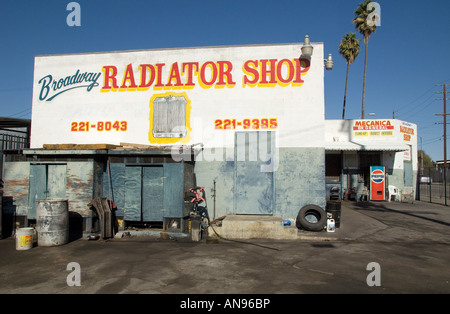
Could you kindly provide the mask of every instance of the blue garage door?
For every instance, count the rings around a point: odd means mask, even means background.
[[[124,219],[132,221],[163,221],[164,201],[164,166],[127,166],[125,170],[126,177],[125,182],[125,202]]]

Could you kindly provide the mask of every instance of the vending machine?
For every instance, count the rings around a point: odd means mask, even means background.
[[[381,166],[371,166],[370,169],[370,200],[385,200],[385,167]]]

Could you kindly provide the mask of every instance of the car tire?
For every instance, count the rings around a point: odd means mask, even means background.
[[[327,218],[325,210],[316,205],[310,204],[302,207],[299,212],[297,218],[296,224],[299,229],[303,229],[309,231],[321,231],[326,227]]]

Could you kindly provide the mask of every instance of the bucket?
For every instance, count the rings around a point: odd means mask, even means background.
[[[35,230],[36,229],[29,227],[25,228],[22,228],[16,229],[16,233],[15,237],[16,241],[16,250],[27,250],[32,248],[33,246]]]
[[[327,219],[327,232],[335,232],[335,223],[334,219]]]
[[[38,234],[38,246],[56,246],[68,243],[69,237],[69,222],[68,201],[65,199],[46,199],[42,200],[37,200],[36,215],[36,226]]]

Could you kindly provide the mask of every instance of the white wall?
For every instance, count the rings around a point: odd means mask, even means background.
[[[261,123],[265,119],[276,119],[278,127],[274,129],[258,129],[277,131],[278,147],[323,147],[324,139],[323,44],[316,43],[308,72],[300,74],[304,84],[291,84],[297,77],[287,70],[289,62],[285,61],[280,68],[281,80],[277,77],[275,84],[243,85],[244,76],[253,80],[252,72],[256,67],[260,74],[262,65],[250,65],[250,72],[244,70],[244,64],[250,60],[269,60],[274,59],[278,62],[287,58],[294,66],[294,60],[300,57],[301,44],[193,48],[44,56],[37,56],[35,60],[32,117],[31,148],[39,148],[46,144],[59,144],[64,143],[87,144],[100,143],[119,144],[123,142],[145,144],[204,143],[206,147],[233,147],[234,132],[243,130],[241,123],[246,119],[257,119]],[[191,131],[186,137],[179,139],[155,139],[150,136],[151,99],[168,95],[183,96],[190,101],[191,111],[188,121]],[[231,76],[219,74],[213,86],[203,86],[199,71],[190,77],[194,86],[187,86],[189,75],[189,66],[182,72],[182,63],[198,62],[199,67],[213,61],[219,72],[221,64],[224,72]],[[147,88],[142,87],[140,65],[149,64],[155,68],[155,82]],[[236,119],[236,130],[215,130],[216,119]],[[117,70],[116,80],[119,87],[124,83],[124,89],[105,89],[111,81],[105,79],[114,68],[106,66],[114,66]],[[113,123],[118,120],[118,130],[98,131],[98,121]],[[80,122],[89,121],[90,131],[71,131],[72,123],[80,130]],[[205,66],[205,83],[212,78],[211,67]],[[87,73],[83,82],[74,83],[83,73]],[[159,73],[163,87],[158,89],[156,85]],[[122,120],[126,122],[126,129],[120,130]],[[164,64],[159,72],[156,64]],[[220,85],[220,77],[228,84]],[[147,81],[151,73],[150,69],[146,74]],[[176,68],[180,70],[178,83]],[[292,77],[291,83],[282,83]],[[132,76],[137,87],[133,88]],[[272,63],[267,61],[269,71]],[[231,82],[225,81],[231,77]]]

